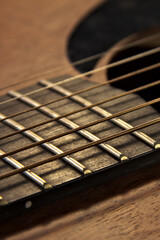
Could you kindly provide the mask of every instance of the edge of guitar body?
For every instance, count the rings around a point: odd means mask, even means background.
[[[78,193],[86,189],[95,187],[105,183],[133,172],[140,169],[148,167],[152,165],[160,162],[160,151],[159,149],[153,150],[149,152],[138,157],[133,158],[127,161],[115,164],[109,167],[104,168],[93,173],[92,174],[77,178],[76,180],[69,181],[51,189],[45,190],[41,193],[35,194],[17,201],[8,204],[4,204],[0,206],[0,222],[16,217],[38,208],[44,205],[72,195],[73,194]]]

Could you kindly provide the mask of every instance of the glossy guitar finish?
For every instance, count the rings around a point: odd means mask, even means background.
[[[112,186],[106,185],[86,191],[78,195],[60,201],[38,210],[33,211],[34,215],[31,222],[29,213],[15,219],[20,223],[25,218],[25,224],[20,224],[17,230],[24,230],[28,227],[34,227],[29,233],[20,234],[19,238],[22,239],[26,237],[38,239],[49,239],[53,238],[62,239],[66,236],[70,239],[83,239],[87,239],[90,235],[93,239],[109,237],[112,240],[120,236],[125,240],[127,234],[130,238],[145,239],[150,235],[154,239],[158,238],[159,232],[157,224],[159,216],[159,206],[158,202],[159,196],[158,191],[159,183],[158,179],[159,175],[159,165],[156,167],[152,167],[152,171],[141,171],[116,181],[112,182]],[[3,58],[1,71],[1,75],[4,82],[3,86],[13,83],[13,79],[23,78],[45,69],[50,65],[57,67],[68,63],[68,59],[66,55],[66,45],[68,37],[85,12],[92,8],[97,1],[90,3],[85,3],[85,8],[82,7],[82,0],[78,8],[77,3],[70,1],[61,2],[41,1],[41,8],[38,8],[36,2],[31,1],[29,2],[13,3],[11,2],[3,6],[2,12],[4,24],[4,41],[2,38],[3,52]],[[16,231],[16,227],[13,221],[3,223],[3,233]],[[6,17],[6,12],[11,14],[12,24],[7,24]],[[73,75],[78,74],[71,66],[68,72]],[[44,220],[48,224],[44,227],[34,225],[39,223],[43,223]],[[30,28],[24,24],[29,21],[33,22]],[[62,70],[51,75],[64,75]],[[25,39],[23,44],[19,45],[18,39]],[[39,23],[37,20],[36,11],[38,16],[42,16]],[[31,81],[26,84],[21,85],[20,87],[31,85]],[[149,233],[146,229],[146,225],[151,228]],[[18,10],[16,16],[13,11],[14,8]],[[55,25],[56,21],[60,24]],[[11,35],[13,39],[9,40]],[[7,51],[10,53],[6,56]],[[87,225],[88,231],[85,230]],[[14,237],[18,239],[18,235]],[[66,21],[64,22],[64,15]],[[119,189],[117,190],[117,183]],[[63,9],[65,9],[65,15]],[[69,214],[63,214],[64,212]]]

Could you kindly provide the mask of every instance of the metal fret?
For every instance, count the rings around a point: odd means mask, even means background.
[[[0,206],[4,206],[5,205],[9,203],[3,199],[1,195],[0,197]]]
[[[25,171],[21,173],[23,174],[28,178],[41,187],[45,189],[48,189],[53,187],[49,184],[43,179],[39,176],[33,172],[32,172],[29,170]],[[4,161],[13,167],[17,169],[20,169],[24,167],[24,165],[23,165],[19,162],[13,158],[9,157],[4,157],[3,160]],[[6,154],[5,153],[5,152],[1,150],[0,151],[0,155]]]
[[[149,145],[153,148],[157,149],[157,142],[153,139],[147,135],[140,131],[135,131],[131,133]],[[47,80],[41,80],[40,83],[45,86],[51,87],[51,89],[66,96],[68,96],[72,94],[72,92],[58,85],[54,85],[54,87],[51,82]],[[126,129],[131,129],[133,126],[121,119],[117,118],[113,118],[109,121],[111,121],[122,128],[128,130]],[[76,96],[71,96],[71,100],[72,99],[83,106],[90,106],[92,103],[89,101],[85,99],[80,96],[74,95]],[[101,116],[104,117],[112,116],[112,114],[98,106],[96,106],[91,108],[92,110]]]
[[[104,150],[110,153],[117,158],[122,161],[128,160],[128,158],[119,151],[113,147],[107,144],[103,143],[99,144],[99,146]],[[40,106],[41,104],[34,100],[19,93],[15,91],[9,91],[9,95],[16,97],[19,97],[19,100],[26,103],[31,106],[34,107]],[[86,130],[83,129],[83,130],[76,131],[80,134],[91,141],[95,141],[99,140],[99,138],[90,132]],[[40,111],[44,113],[46,115],[52,118],[55,118],[60,116],[60,114],[59,114],[47,107],[40,107],[39,110]],[[80,126],[74,123],[74,122],[66,118],[63,118],[59,119],[59,123],[60,122],[66,126],[72,129],[75,129]]]
[[[62,158],[62,159],[76,169],[80,172],[84,174],[90,174],[91,172],[90,170],[86,169],[87,168],[73,158],[68,156],[66,156]],[[1,113],[0,114],[0,119],[4,119],[4,123],[16,130],[21,130],[25,129],[25,127],[15,121],[11,119],[5,119],[6,116]],[[62,150],[50,143],[44,142],[46,143],[41,144],[43,147],[47,149],[51,152],[55,154],[62,154],[63,152]],[[44,140],[44,139],[35,133],[29,130],[28,131],[24,131],[23,134],[33,141],[38,142]]]

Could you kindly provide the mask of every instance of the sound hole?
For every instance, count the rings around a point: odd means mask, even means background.
[[[114,0],[101,3],[95,10],[89,13],[77,26],[71,34],[68,42],[67,49],[68,56],[71,62],[77,61],[110,49],[113,45],[125,38],[134,33],[143,31],[159,25],[160,19],[159,8],[160,4],[160,0],[149,1],[151,0],[145,0],[145,6],[143,1],[135,0]],[[159,69],[151,71],[147,71],[147,72],[114,84],[113,86],[119,88],[126,90],[126,91],[139,86],[158,80]],[[133,63],[129,63],[109,70],[108,75],[109,79],[113,78],[144,67],[151,65],[156,62],[158,62],[158,54],[153,56],[144,58]],[[149,48],[133,48],[119,53],[112,58],[112,62],[119,60],[144,51],[149,50]],[[140,92],[140,96],[144,98],[147,101],[154,98],[159,97],[160,86],[156,86],[156,87]],[[74,66],[80,72],[86,72],[94,69],[99,59]],[[160,112],[160,106],[158,104],[153,106]]]
[[[113,0],[111,1],[105,1],[102,3],[95,9],[91,12],[79,23],[71,34],[68,41],[67,50],[68,57],[71,62],[77,61],[84,58],[97,54],[101,52],[106,51],[112,47],[116,43],[134,33],[143,31],[147,29],[151,29],[153,27],[159,26],[160,18],[159,10],[160,8],[160,1],[158,0],[150,1],[152,0],[139,1],[141,0]],[[80,72],[85,72],[93,69],[97,63],[99,59],[83,64],[77,65],[74,67]]]
[[[156,69],[148,71],[145,72],[132,77],[127,78],[118,82],[116,82],[112,84],[111,85],[117,88],[123,89],[123,90],[127,91],[141,86],[159,80],[160,72],[160,71],[157,67]],[[135,61],[131,62],[121,65],[115,67],[108,70],[107,75],[108,79],[112,79],[121,75],[127,74],[127,73],[138,70],[145,67],[150,66],[153,64],[158,63],[159,55],[160,54],[156,54],[143,58],[139,59]],[[135,47],[130,49],[122,51],[117,54],[112,58],[111,62],[115,62],[126,58],[139,53],[142,52],[149,50],[149,48],[137,48]],[[160,86],[158,84],[157,86],[141,91],[138,94],[147,101],[149,101],[155,98],[159,97],[160,90]],[[160,104],[158,103],[154,105],[153,105],[155,109],[159,112],[160,112]]]

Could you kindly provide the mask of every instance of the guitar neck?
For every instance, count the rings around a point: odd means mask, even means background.
[[[142,99],[136,95],[132,94],[124,94],[122,90],[115,89],[107,84],[99,87],[94,83],[82,79],[74,81],[64,82],[70,77],[64,77],[60,79],[49,81],[43,81],[39,84],[30,87],[20,91],[9,91],[8,98],[2,97],[8,107],[2,107],[0,116],[1,120],[1,128],[3,128],[3,135],[0,141],[3,143],[1,151],[1,168],[4,173],[0,176],[2,184],[1,192],[3,205],[2,208],[3,213],[2,220],[9,217],[12,217],[27,210],[36,208],[43,204],[97,185],[136,170],[138,168],[147,166],[159,161],[159,155],[157,131],[158,122],[142,131],[134,131],[134,126],[139,125],[139,130],[144,120],[147,122],[145,110],[156,117],[160,116],[154,109],[149,106],[150,102],[144,104]],[[139,106],[137,109],[135,123],[131,124],[135,110],[129,107],[136,105],[138,100]],[[114,118],[114,112],[123,112],[124,108],[128,108],[128,114]],[[117,99],[110,101],[115,94]],[[73,155],[69,155],[68,151],[73,151]],[[123,134],[123,130],[128,131],[128,134]],[[7,172],[14,176],[7,177]],[[89,93],[86,97],[86,88]],[[120,134],[117,138],[115,133]],[[32,172],[27,170],[33,168]],[[6,208],[10,209],[8,214]],[[81,91],[80,95],[75,94]],[[16,171],[20,173],[15,175]],[[149,123],[150,117],[147,118]]]

